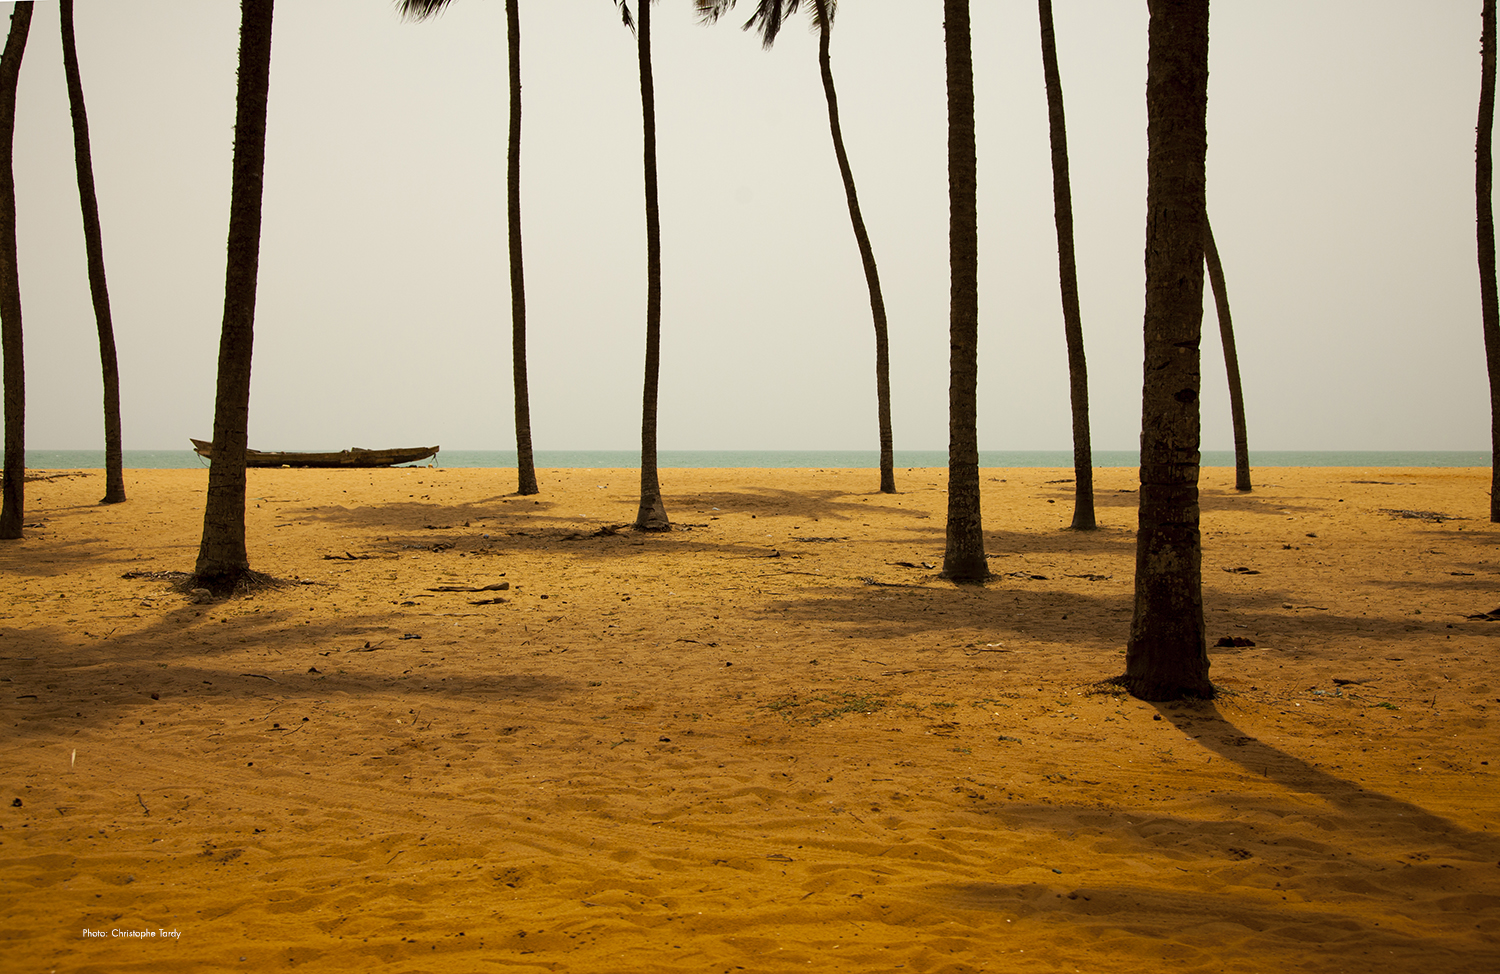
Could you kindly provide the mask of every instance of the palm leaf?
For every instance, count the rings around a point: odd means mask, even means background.
[[[633,33],[635,32],[635,24],[626,0],[613,0],[619,8],[623,25]]]
[[[802,0],[758,0],[755,12],[741,29],[758,31],[765,49],[771,48],[786,19],[795,14]],[[695,0],[695,7],[701,21],[706,24],[712,24],[735,6],[736,0]],[[819,4],[810,1],[806,6],[815,32],[821,28],[819,9]],[[822,12],[831,27],[838,0],[824,0]]]
[[[397,7],[400,14],[403,18],[415,21],[425,20],[443,11],[452,0],[397,0]]]
[[[735,0],[695,0],[695,8],[701,22],[707,25],[714,23],[735,5]]]

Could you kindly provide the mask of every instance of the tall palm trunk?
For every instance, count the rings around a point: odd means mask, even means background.
[[[958,582],[981,582],[989,576],[983,543],[978,464],[977,429],[978,256],[977,223],[977,163],[975,142],[974,95],[968,0],[945,0],[944,7],[948,109],[948,160],[950,191],[950,307],[949,474],[946,545],[942,576]]]
[[[1122,683],[1134,696],[1149,700],[1212,696],[1203,618],[1198,488],[1200,432],[1200,346],[1203,303],[1209,0],[1150,0],[1147,96],[1148,134],[1145,343],[1135,604]]]
[[[23,330],[17,257],[16,212],[13,153],[18,78],[33,13],[33,2],[19,2],[14,5],[11,27],[0,63],[0,352],[3,356],[4,452],[3,482],[0,486],[0,540],[21,539],[24,517],[25,433],[25,406]]]
[[[638,7],[637,39],[643,119],[643,145],[647,246],[647,321],[642,423],[641,487],[640,501],[635,528],[661,532],[671,528],[662,500],[657,467],[657,409],[660,363],[661,274],[661,252],[657,176],[655,115],[650,42],[650,0],[640,0]]]
[[[1057,58],[1051,0],[1038,0],[1044,75],[1048,106],[1052,162],[1055,222],[1058,241],[1060,288],[1068,356],[1075,473],[1075,505],[1071,528],[1081,530],[1096,529],[1088,397],[1088,385],[1077,278],[1064,104]]]
[[[87,116],[75,42],[73,0],[61,0],[60,11],[63,57],[73,128],[76,170],[85,240],[89,283],[96,321],[102,370],[105,439],[106,492],[100,503],[117,503],[127,500],[124,487],[118,363],[103,255],[102,237],[93,172]]]
[[[1236,468],[1236,490],[1252,491],[1243,394],[1226,282],[1208,216],[1204,214],[1204,250],[1207,269],[1214,296],[1229,389]]]
[[[854,233],[860,254],[870,300],[875,338],[877,404],[880,451],[880,492],[895,493],[893,442],[891,418],[887,316],[873,250],[859,204],[855,183],[842,136],[837,99],[830,58],[831,20],[826,0],[814,0],[815,17],[819,30],[819,64],[828,110],[831,133]]]
[[[524,284],[522,236],[520,204],[521,98],[519,0],[506,0],[509,61],[510,107],[508,162],[508,212],[510,271],[512,311],[512,347],[515,432],[518,456],[518,493],[525,495],[538,493],[531,437],[528,376],[526,356],[526,312]]]
[[[219,356],[213,444],[203,533],[195,573],[200,583],[217,590],[231,589],[250,574],[245,542],[246,455],[254,318],[257,287],[273,11],[273,0],[242,0],[236,120],[224,307]]]
[[[1492,202],[1492,134],[1494,117],[1496,67],[1496,0],[1484,0],[1482,11],[1481,54],[1481,87],[1476,146],[1476,193],[1478,261],[1480,274],[1482,324],[1490,389],[1492,453],[1492,479],[1490,507],[1490,521],[1500,523],[1500,298],[1497,294],[1495,229]]]

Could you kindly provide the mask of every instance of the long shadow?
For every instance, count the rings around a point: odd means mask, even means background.
[[[986,553],[992,563],[1014,554],[1047,553],[1051,554],[1109,556],[1127,558],[1126,569],[1132,571],[1136,542],[1134,532],[1103,528],[1087,531],[1074,531],[1058,525],[1054,530],[1050,525],[1039,530],[1025,532],[993,527],[984,531]],[[933,532],[933,542],[941,550],[944,528],[941,524]],[[999,566],[992,564],[992,570],[1000,571]]]
[[[1077,591],[1076,586],[1097,584],[1060,576],[1040,578],[1022,573],[1020,578],[1003,575],[981,587],[934,584],[934,573],[911,574],[909,582],[882,581],[855,586],[835,582],[766,603],[766,611],[809,623],[839,624],[868,639],[900,638],[920,632],[982,628],[1001,636],[1123,645],[1133,607],[1133,589],[1118,590],[1131,579],[1128,573],[1106,584],[1099,594]],[[1375,643],[1409,643],[1414,633],[1447,634],[1447,622],[1442,618],[1359,616],[1328,610],[1285,610],[1289,594],[1283,590],[1234,591],[1206,585],[1205,604],[1211,620],[1243,626],[1271,638],[1296,639],[1299,643],[1329,644],[1343,652],[1341,643],[1352,635]],[[1500,627],[1477,622],[1469,624],[1475,634],[1500,637]]]
[[[237,617],[230,626],[199,618],[199,607],[189,605],[170,611],[142,630],[82,643],[53,626],[4,631],[6,655],[0,658],[0,675],[5,678],[1,707],[16,718],[13,737],[55,736],[57,728],[110,727],[125,715],[156,706],[157,699],[211,704],[217,698],[321,699],[338,692],[366,698],[418,694],[480,702],[519,697],[550,701],[583,689],[583,681],[502,671],[471,677],[448,667],[432,673],[419,673],[420,665],[440,662],[448,644],[390,634],[372,638],[376,632],[405,629],[434,636],[432,620],[419,616],[404,620],[397,614],[326,619],[305,625],[290,607]],[[243,643],[254,643],[256,634],[275,629],[295,632],[299,644],[257,664],[243,661]],[[91,685],[113,684],[113,689],[77,693],[72,674],[87,671]],[[359,668],[367,659],[386,672],[360,672]],[[242,657],[234,666],[218,665],[221,657]]]
[[[1302,903],[1277,906],[1266,895],[1176,891],[1151,886],[1120,884],[1051,887],[1033,883],[972,883],[938,886],[933,892],[952,908],[989,911],[1004,915],[1066,925],[1071,936],[1109,940],[1125,936],[1155,940],[1180,953],[1184,944],[1211,958],[1229,932],[1271,970],[1296,957],[1294,971],[1327,971],[1405,969],[1416,962],[1426,970],[1484,970],[1495,960],[1494,947],[1461,944],[1445,934],[1416,935],[1371,921],[1368,907],[1340,911],[1335,902],[1315,910]],[[1457,926],[1467,915],[1449,910],[1450,923]],[[1309,944],[1318,944],[1320,949],[1309,955]]]
[[[1341,812],[1377,817],[1383,835],[1399,835],[1414,842],[1430,843],[1440,841],[1457,851],[1485,860],[1495,860],[1500,854],[1500,836],[1471,830],[1416,805],[1363,787],[1332,774],[1249,735],[1222,714],[1213,701],[1153,703],[1160,716],[1192,740],[1248,774],[1270,779],[1289,791],[1317,797]],[[1237,794],[1235,801],[1241,805],[1252,800]]]
[[[1468,944],[1443,934],[1420,935],[1378,924],[1367,906],[1340,912],[1337,899],[1310,910],[1304,901],[1284,908],[1252,892],[1211,895],[1201,890],[1177,891],[1156,886],[1123,884],[1074,886],[1063,880],[1052,886],[1035,883],[974,883],[941,885],[933,891],[954,907],[1036,917],[1084,928],[1101,925],[1166,938],[1172,930],[1224,923],[1248,929],[1249,939],[1299,952],[1309,940],[1343,944],[1341,959],[1377,946],[1382,967],[1399,951],[1444,969],[1484,969],[1484,964],[1468,967],[1479,955],[1494,958],[1493,940],[1481,936]],[[1337,824],[1320,826],[1330,831],[1325,862],[1334,887],[1360,891],[1357,900],[1383,899],[1394,913],[1408,915],[1402,875],[1391,876],[1391,859],[1348,851],[1350,846],[1369,836],[1382,845],[1406,842],[1422,860],[1434,846],[1446,846],[1454,858],[1486,866],[1500,856],[1500,836],[1468,828],[1413,803],[1349,782],[1249,735],[1225,717],[1211,701],[1154,704],[1156,711],[1189,739],[1250,776],[1271,781],[1293,794],[1315,797],[1348,818]],[[1131,841],[1111,822],[1100,822],[1097,812],[1085,808],[1061,825],[1056,804],[1033,809],[999,806],[994,810],[1028,829],[1042,829],[1070,836],[1081,826],[1108,831],[1116,843]],[[1431,904],[1454,930],[1471,927],[1475,909],[1493,914],[1494,898],[1481,893],[1469,898],[1458,893]],[[1305,806],[1293,809],[1269,795],[1261,797],[1238,790],[1225,797],[1235,811],[1263,811],[1273,822],[1290,813],[1307,815]],[[1221,823],[1167,818],[1166,833],[1192,834],[1209,847],[1226,838]],[[1139,837],[1143,848],[1131,855],[1150,855],[1156,848],[1146,836]],[[1318,858],[1317,846],[1300,843],[1302,854]],[[1143,810],[1139,814],[1155,824],[1164,816]],[[1374,877],[1383,877],[1384,891],[1370,889]],[[1462,960],[1464,965],[1442,967],[1442,958]],[[1263,836],[1287,843],[1274,829]],[[1435,874],[1444,864],[1425,867]]]
[[[1303,925],[1345,929],[1349,915],[1333,912],[1309,911],[1301,907],[1278,908],[1246,897],[1224,896],[1206,898],[1202,891],[1173,891],[1156,887],[1119,884],[1074,886],[1060,882],[1057,887],[1031,883],[986,883],[952,884],[937,888],[953,906],[971,909],[992,910],[1022,917],[1044,915],[1050,920],[1095,921],[1106,917],[1124,921],[1124,928],[1146,927],[1151,920],[1171,920],[1165,928],[1179,928],[1212,922],[1227,922],[1256,931]],[[1392,932],[1392,943],[1409,944],[1411,939]]]
[[[1134,596],[1129,593],[1100,595],[1029,588],[1025,581],[1006,582],[979,587],[940,585],[829,585],[793,598],[771,599],[763,610],[781,618],[819,624],[838,624],[842,632],[873,641],[955,630],[983,629],[998,637],[1023,637],[1092,645],[1123,644]]]
[[[136,550],[126,545],[106,546],[98,537],[86,537],[55,540],[42,533],[28,533],[22,545],[0,545],[0,574],[41,577],[55,575],[80,568],[111,564],[124,565],[139,564]],[[191,556],[185,556],[184,561],[191,561]],[[192,547],[196,553],[196,540]]]
[[[1415,577],[1398,579],[1380,578],[1368,580],[1362,583],[1395,590],[1406,589],[1440,591],[1455,591],[1471,593],[1480,601],[1500,599],[1500,583],[1487,579],[1488,584],[1476,585],[1473,579],[1462,576],[1450,576],[1424,579]]]
[[[282,511],[283,516],[342,524],[355,528],[405,527],[430,523],[460,524],[464,522],[507,520],[534,522],[543,519],[557,524],[610,523],[596,518],[550,515],[557,502],[546,498],[523,498],[517,495],[501,495],[459,505],[421,500],[395,501],[353,507],[324,506]],[[891,517],[930,520],[930,513],[894,505],[839,498],[885,497],[879,494],[861,495],[832,490],[801,491],[769,489],[666,494],[667,509],[677,521],[694,520],[717,509],[720,514],[751,514],[780,517],[815,517],[819,519],[851,520],[874,513]],[[629,521],[634,515],[633,502],[618,503],[620,520]]]
[[[512,508],[505,497],[494,497],[474,502],[455,504],[426,501],[395,501],[350,507],[340,506],[324,506],[284,509],[277,512],[284,519],[341,525],[348,528],[371,530],[424,528],[428,525],[461,526],[466,522],[533,521],[541,520],[554,523],[575,522],[580,519],[555,516],[548,513],[557,506],[555,501],[515,499],[516,507]]]
[[[1261,493],[1242,493],[1232,489],[1199,487],[1199,504],[1201,511],[1208,513],[1231,512],[1284,516],[1287,512],[1308,513],[1319,511],[1321,508],[1289,499],[1281,499]],[[1139,503],[1138,489],[1095,490],[1095,508],[1137,508]],[[1070,502],[1074,496],[1070,482],[1066,485],[1047,484],[1044,496],[1050,495],[1061,504],[1065,499]]]
[[[904,518],[912,520],[938,520],[929,511],[888,503],[888,494],[854,494],[837,490],[794,490],[765,488],[752,490],[706,491],[689,494],[667,494],[668,510],[687,509],[704,512],[716,509],[721,513],[738,514],[750,513],[780,517],[815,517],[819,519],[854,520],[874,514],[884,517]]]
[[[778,543],[715,540],[712,529],[699,525],[679,525],[671,532],[658,533],[638,532],[628,527],[604,523],[582,524],[575,520],[559,527],[545,527],[493,532],[488,537],[428,535],[390,536],[381,544],[394,549],[431,547],[435,544],[451,544],[454,550],[475,554],[532,554],[549,557],[606,560],[642,559],[642,568],[647,567],[654,556],[712,555],[730,559],[766,558]]]

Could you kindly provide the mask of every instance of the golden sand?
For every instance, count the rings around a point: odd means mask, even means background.
[[[1499,622],[1467,618],[1500,607],[1500,527],[1488,523],[1488,469],[1263,469],[1253,494],[1236,494],[1230,470],[1203,471],[1204,588],[1209,634],[1254,643],[1211,650],[1218,702],[1151,705],[1090,686],[1121,672],[1133,590],[1134,470],[1099,470],[1100,532],[1071,533],[1071,470],[983,470],[990,585],[958,588],[937,578],[944,536],[944,471],[898,471],[899,495],[878,495],[873,470],[663,470],[671,534],[631,532],[638,484],[633,470],[541,471],[543,495],[516,497],[511,471],[427,468],[371,471],[250,471],[252,566],[293,583],[224,602],[180,593],[165,574],[191,570],[200,532],[206,471],[128,471],[129,503],[101,508],[99,471],[29,482],[26,539],[0,544],[0,967],[7,971],[349,970],[354,971],[1319,971],[1444,972],[1500,970]]]

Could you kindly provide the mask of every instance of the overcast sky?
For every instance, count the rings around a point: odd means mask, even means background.
[[[1473,182],[1480,0],[1216,0],[1211,27],[1208,201],[1233,304],[1253,449],[1487,449],[1489,424],[1475,257]],[[460,0],[432,22],[404,23],[386,0],[280,0],[275,24],[250,439],[260,449],[328,449],[438,443],[449,449],[513,449],[504,191],[507,112],[504,3]],[[664,278],[660,435],[663,449],[876,449],[870,310],[830,142],[813,35],[799,18],[769,53],[739,28],[753,2],[711,29],[697,24],[689,0],[663,0],[653,15]],[[78,0],[76,19],[122,379],[125,448],[180,449],[210,435],[225,263],[239,9],[231,0]],[[645,298],[640,106],[634,43],[609,0],[522,0],[523,198],[534,444],[538,450],[638,448]],[[832,43],[843,128],[889,305],[895,442],[898,450],[946,447],[948,296],[944,49],[941,0],[844,0]],[[973,0],[980,199],[980,446],[985,449],[1069,449],[1071,438],[1036,3],[1025,0]],[[1096,449],[1131,449],[1138,443],[1142,354],[1146,4],[1107,0],[1056,0]],[[102,445],[99,367],[77,198],[55,3],[38,2],[21,74],[15,156],[28,389],[27,446],[79,450]],[[1232,447],[1220,345],[1210,304],[1204,336],[1204,448]]]

